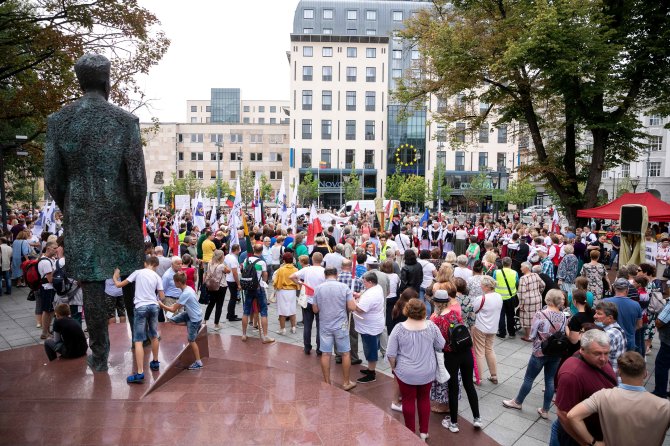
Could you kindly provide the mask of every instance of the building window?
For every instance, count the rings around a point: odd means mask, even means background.
[[[332,110],[332,91],[328,90],[323,90],[322,93],[322,110]]]
[[[302,149],[301,167],[304,168],[311,168],[312,166],[312,150],[310,149]]]
[[[235,180],[237,176],[237,172],[235,171],[230,171],[230,178],[231,180]]]
[[[197,106],[191,106],[190,108],[192,113],[197,112]]]
[[[392,53],[392,58],[395,60],[401,60],[402,58],[402,50],[393,50]]]
[[[243,119],[243,123],[245,124],[249,124],[250,122],[250,118],[248,117],[244,117]]]
[[[322,149],[321,152],[321,161],[319,165],[320,168],[331,168],[331,149]]]
[[[345,152],[345,167],[346,169],[350,169],[354,167],[355,157],[355,153],[353,149],[346,149]]]
[[[322,14],[322,18],[326,20],[332,20],[334,17],[334,10],[332,9],[323,9]]]
[[[276,118],[272,117],[270,119],[270,124],[276,124],[277,122]]]
[[[347,10],[347,20],[357,20],[357,10]]]
[[[497,132],[497,142],[502,144],[506,144],[507,142],[507,124],[503,124],[498,127]]]
[[[312,90],[303,90],[302,93],[302,110],[311,110],[312,108]]]
[[[651,151],[661,151],[662,149],[662,136],[649,136],[648,138],[648,142],[649,148]]]
[[[230,136],[230,142],[233,143],[243,143],[243,134],[241,133],[231,133]]]
[[[302,139],[312,139],[312,120],[310,119],[303,119],[302,122]]]
[[[322,69],[322,80],[325,81],[332,81],[332,66],[323,66]]]
[[[191,134],[191,142],[194,143],[202,143],[204,138],[203,134]]]
[[[258,111],[261,113],[264,113],[265,111],[265,106],[262,105],[258,107]]]
[[[366,82],[375,82],[376,80],[376,67],[366,67]]]
[[[191,152],[191,161],[203,161],[204,157],[203,152]]]
[[[251,134],[250,137],[250,143],[258,144],[263,142],[263,135],[261,134]]]
[[[304,81],[312,81],[313,75],[313,67],[311,66],[303,66],[303,70],[302,79]]]
[[[648,162],[647,176],[652,177],[657,177],[661,176],[661,162]]]
[[[376,48],[366,48],[366,57],[369,58],[376,58]]]
[[[354,82],[356,81],[357,73],[357,68],[355,67],[347,67],[346,70],[346,78],[347,82]]]
[[[649,126],[660,126],[662,123],[662,119],[660,115],[652,115],[650,116],[649,117]]]
[[[436,131],[435,133],[437,142],[446,142],[446,128],[444,124],[438,124],[436,127]]]
[[[392,13],[392,17],[393,21],[399,22],[403,20],[403,12],[401,11],[393,11]]]
[[[209,113],[211,112],[211,106],[206,106],[205,109],[206,107],[206,112]]]
[[[445,98],[439,97],[437,99],[437,111],[438,113],[442,113],[446,112],[447,108],[447,101]]]
[[[250,161],[262,161],[263,156],[262,152],[251,152],[250,155]]]
[[[375,140],[375,121],[373,120],[366,120],[365,123],[365,139],[368,140]]]
[[[313,34],[313,28],[303,28],[303,34]]]
[[[270,180],[281,180],[283,176],[281,171],[270,171]]]
[[[364,168],[367,169],[374,169],[374,150],[365,150],[364,163]]]
[[[331,28],[323,28],[322,33],[322,34],[326,35],[330,35],[333,34],[333,29]]]
[[[243,161],[243,153],[241,152],[231,152],[230,155],[230,160],[233,161]]]
[[[367,10],[366,13],[366,20],[370,21],[374,21],[377,20],[377,11],[375,10]]]
[[[210,170],[210,180],[216,180],[217,176],[217,171],[215,170]]]
[[[366,91],[365,96],[365,107],[366,111],[375,111],[376,105],[376,92],[374,91]]]
[[[487,170],[488,166],[488,152],[479,152],[479,161],[478,165],[480,171],[485,170]]]
[[[356,92],[354,91],[347,91],[346,94],[346,110],[349,111],[355,111],[356,109]]]
[[[313,57],[313,47],[311,46],[307,46],[303,47],[303,57]]]
[[[314,9],[304,9],[303,12],[303,18],[306,19],[314,19]]]
[[[183,179],[184,177],[184,172],[183,170],[179,170],[178,173],[177,177],[180,179]]]
[[[464,171],[465,169],[465,152],[463,151],[456,151],[455,154],[455,170],[458,171]]]
[[[321,123],[321,139],[328,140],[330,140],[332,136],[332,121],[330,120],[322,120]]]
[[[258,119],[258,123],[261,124],[265,124],[265,119],[264,117],[261,117]]]
[[[504,170],[506,166],[506,153],[500,152],[498,153],[497,154],[497,161],[496,166],[497,164],[497,170],[500,171]]]
[[[325,57],[332,57],[333,53],[333,48],[331,47],[323,47],[322,50],[322,56]]]
[[[402,77],[402,70],[400,69],[392,69],[391,74],[392,78],[394,79],[398,79]]]
[[[621,176],[626,178],[630,177],[630,164],[622,164],[621,167]]]
[[[609,171],[602,171],[601,175],[601,179],[608,179],[609,177]]]
[[[346,120],[346,140],[355,140],[356,138],[356,121],[354,120]]]
[[[243,111],[248,113],[249,111],[250,113],[250,106],[246,105],[243,107]]]
[[[184,159],[184,152],[178,152],[178,161],[183,161]]]
[[[371,36],[377,35],[376,34],[376,30],[374,29],[366,29],[366,35]]]
[[[223,153],[219,152],[211,152],[210,155],[210,160],[213,161],[217,161],[217,153],[218,155],[219,160],[223,160]]]
[[[347,47],[347,57],[349,58],[353,58],[357,57],[357,48],[355,47]]]
[[[269,135],[269,143],[272,144],[282,144],[284,141],[284,135],[282,134],[272,134],[274,135]]]
[[[419,50],[411,50],[411,59],[414,60],[419,60],[420,56]]]
[[[489,127],[487,123],[484,123],[480,125],[479,130],[479,142],[482,143],[488,143],[489,141]]]
[[[196,123],[198,122],[197,117],[191,117],[190,120],[191,123]]]
[[[356,35],[357,33],[357,29],[353,28],[347,28],[346,33],[348,35]]]
[[[283,160],[283,158],[282,153],[276,152],[270,152],[270,161],[273,162],[282,162]]]
[[[454,137],[455,140],[461,142],[465,142],[465,136],[466,124],[464,123],[456,123],[456,131]]]
[[[210,142],[215,143],[223,143],[223,134],[210,134]]]
[[[275,106],[270,106],[269,109],[270,109],[270,113],[276,113],[277,109],[277,107]]]

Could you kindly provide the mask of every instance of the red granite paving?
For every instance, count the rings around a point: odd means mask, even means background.
[[[390,410],[392,378],[379,374],[376,383],[360,384],[350,392],[341,390],[341,370],[333,361],[331,369],[333,385],[322,383],[318,358],[314,355],[306,356],[298,346],[281,343],[262,345],[256,338],[243,343],[239,337],[208,335],[209,357],[204,359],[205,368],[198,371],[181,370],[191,358],[181,356],[186,345],[184,327],[166,325],[161,327],[161,372],[151,372],[145,367],[145,384],[127,385],[124,378],[132,372],[133,361],[128,332],[121,324],[109,327],[112,344],[109,373],[93,373],[86,367],[84,359],[48,362],[41,345],[0,352],[0,444],[163,445],[208,444],[241,445],[254,444],[273,445],[302,444],[325,445],[401,445],[420,444],[418,437],[404,427],[402,414]],[[484,445],[496,445],[496,442],[461,419],[461,432],[455,436],[440,426],[441,416],[431,415],[429,444],[444,445],[449,440]],[[358,376],[359,367],[353,366],[352,377]],[[161,373],[171,379],[158,381]],[[150,351],[147,347],[145,358],[149,362]]]

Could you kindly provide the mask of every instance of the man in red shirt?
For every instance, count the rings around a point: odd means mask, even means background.
[[[556,404],[558,419],[553,422],[549,446],[577,446],[581,444],[574,439],[579,437],[573,429],[567,415],[572,408],[599,390],[616,387],[617,381],[615,374],[609,362],[610,341],[608,336],[604,331],[597,329],[587,331],[583,334],[580,341],[581,349],[577,354],[565,361],[559,370],[557,383]],[[589,432],[596,441],[603,441],[603,435],[598,416],[594,414],[584,420]]]

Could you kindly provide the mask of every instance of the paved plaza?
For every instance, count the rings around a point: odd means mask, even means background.
[[[549,420],[543,420],[537,415],[536,408],[541,406],[543,383],[543,373],[536,379],[534,387],[524,403],[524,410],[520,411],[502,408],[501,401],[515,396],[522,383],[530,352],[530,345],[517,338],[502,340],[496,338],[495,349],[498,360],[498,370],[499,384],[495,385],[485,380],[477,389],[484,426],[484,432],[502,445],[531,446],[547,445],[551,423],[555,418],[555,408],[552,407]],[[35,328],[34,309],[34,302],[27,301],[27,288],[14,288],[12,295],[0,295],[0,350],[8,350],[41,343],[40,336],[42,330]],[[302,330],[298,329],[297,334],[280,335],[276,333],[279,329],[276,314],[276,305],[270,305],[269,312],[270,335],[274,337],[280,342],[302,346]],[[216,331],[210,327],[208,332],[213,335],[220,334],[236,336],[241,335],[241,323],[224,321],[222,330]],[[647,390],[653,390],[653,366],[655,353],[658,349],[658,342],[655,338],[652,354],[647,357],[649,376],[646,384]],[[459,403],[459,413],[471,423],[472,416],[464,394]],[[386,360],[378,362],[377,370],[390,376],[390,366]],[[247,333],[250,337],[259,334],[250,327]],[[666,436],[664,444],[670,446],[670,437]],[[363,360],[362,343],[358,343],[361,349],[359,355]],[[238,305],[238,314],[241,314],[241,305]],[[314,362],[318,358],[313,354]],[[273,348],[271,345],[262,348]],[[440,417],[436,413],[432,417]]]

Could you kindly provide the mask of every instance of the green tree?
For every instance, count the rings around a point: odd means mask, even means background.
[[[344,193],[344,200],[349,201],[361,199],[362,190],[361,187],[361,181],[359,177],[355,172],[355,168],[352,164],[352,169],[349,175],[347,180],[343,183]]]
[[[405,180],[400,187],[400,201],[415,203],[418,207],[419,211],[425,204],[427,195],[428,195],[428,188],[424,177],[415,175],[405,176]]]
[[[298,188],[298,197],[305,206],[317,200],[319,195],[319,188],[318,181],[311,172],[307,172],[303,178],[303,181],[299,183]]]
[[[259,176],[259,186],[262,200],[265,202],[269,201],[272,198],[273,190],[272,186],[269,181],[267,177],[264,173]]]
[[[491,195],[492,188],[491,187],[491,182],[486,173],[480,172],[478,175],[474,176],[470,182],[470,187],[463,190],[463,195],[466,200],[466,205],[469,209],[470,206],[477,206],[477,210],[481,212],[481,202],[489,195]]]
[[[400,199],[400,189],[402,185],[406,179],[406,176],[396,171],[391,175],[387,179],[385,193],[385,199]]]
[[[511,181],[508,185],[504,198],[505,202],[514,204],[519,207],[521,207],[533,201],[537,195],[536,187],[527,179],[520,179],[515,181]]]
[[[620,179],[616,186],[616,198],[620,197],[624,194],[630,192],[632,192],[633,188],[631,183],[630,178],[626,177]]]
[[[449,102],[444,113],[439,113],[436,119],[445,123],[466,122],[468,132],[477,134],[482,124],[505,125],[514,132],[532,161],[521,168],[546,182],[559,198],[571,226],[577,223],[577,210],[591,207],[595,204],[603,170],[637,158],[642,141],[640,112],[670,114],[670,84],[667,80],[670,69],[670,24],[668,3],[641,0],[613,1],[496,1],[492,0],[462,1],[433,0],[433,5],[408,20],[407,27],[399,34],[414,44],[424,57],[420,63],[421,78],[401,82],[396,97],[405,103],[424,102],[428,93],[444,98],[459,97]],[[592,148],[583,149],[585,135],[592,141]],[[586,185],[582,193],[577,186],[581,181]],[[451,125],[452,132],[462,130]]]
[[[171,206],[174,195],[189,195],[191,199],[195,198],[196,192],[202,189],[202,182],[198,180],[193,172],[188,172],[190,173],[183,178],[177,179],[175,174],[172,174],[171,182],[163,187],[163,191],[166,205]]]
[[[435,202],[436,208],[438,204],[438,199],[440,198],[444,201],[450,200],[453,190],[446,182],[445,170],[445,166],[443,162],[439,162],[433,172],[433,176],[431,196]]]
[[[248,205],[253,199],[253,194],[255,179],[255,175],[248,167],[243,170],[241,179],[240,180],[240,185],[241,199],[243,204]]]
[[[221,185],[221,198],[223,202],[232,189],[229,183],[222,180],[221,178],[216,181],[216,180],[208,186],[205,190],[205,195],[209,198],[217,198],[217,182],[220,183]]]

